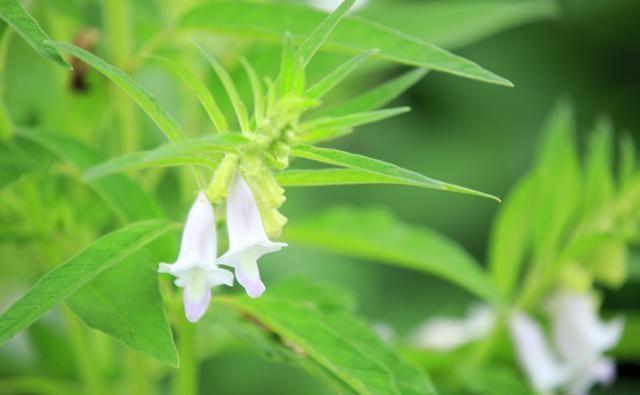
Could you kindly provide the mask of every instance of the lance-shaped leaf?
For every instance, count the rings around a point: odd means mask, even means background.
[[[396,179],[401,183],[408,185],[418,186],[426,188],[467,194],[484,197],[500,201],[497,197],[478,191],[433,179],[416,172],[402,168],[396,165],[390,163],[360,155],[334,149],[322,148],[302,144],[298,144],[292,148],[292,155],[298,157],[343,167],[362,170]]]
[[[532,228],[535,217],[535,211],[531,209],[535,204],[536,195],[535,190],[535,179],[531,176],[526,176],[513,190],[506,199],[499,212],[493,225],[489,251],[489,264],[490,272],[496,285],[504,296],[509,296],[517,282],[525,256],[531,246]]]
[[[421,186],[415,184],[404,182],[403,180],[387,175],[379,174],[357,169],[331,168],[324,169],[304,170],[297,169],[287,170],[274,174],[279,184],[284,187],[301,187],[322,186],[343,185],[366,184],[394,184],[412,186]]]
[[[240,145],[247,140],[238,134],[226,134],[222,135],[209,136],[199,139],[164,145],[152,150],[133,153],[113,158],[87,170],[84,174],[85,180],[94,180],[118,172],[157,167],[168,167],[190,165],[199,166],[211,169],[215,168],[222,154],[226,152],[237,153]]]
[[[307,37],[298,50],[298,55],[303,61],[303,65],[306,66],[331,33],[353,5],[354,5],[356,0],[343,0],[339,6],[318,24],[312,25],[313,26],[318,26]]]
[[[375,20],[379,20],[387,26],[391,27],[410,35],[449,49],[461,48],[472,43],[477,42],[498,32],[533,21],[552,18],[560,14],[561,8],[556,0],[497,1],[493,0],[457,0],[455,1],[425,1],[405,2],[399,7],[392,2],[372,1],[360,11],[359,15]]]
[[[612,171],[612,158],[613,150],[612,141],[613,127],[610,120],[606,118],[601,118],[598,122],[591,138],[585,166],[584,181],[584,208],[586,214],[594,214],[605,205],[610,202],[614,195],[615,183]]]
[[[70,44],[58,42],[50,42],[54,47],[69,53],[91,66],[108,78],[130,96],[149,116],[163,132],[171,142],[176,142],[183,141],[184,137],[178,124],[166,112],[160,105],[157,99],[142,86],[121,70],[89,52],[76,46]]]
[[[249,120],[246,108],[239,95],[236,87],[232,79],[229,74],[225,69],[207,49],[198,43],[194,43],[199,50],[208,61],[221,82],[231,103],[237,118],[240,127],[243,132],[248,132],[250,129]]]
[[[319,99],[332,90],[336,86],[346,78],[362,64],[362,63],[378,50],[370,50],[356,56],[341,65],[321,80],[312,86],[305,92],[305,96],[311,99]]]
[[[226,119],[217,105],[213,96],[204,84],[197,79],[198,78],[182,64],[165,57],[156,55],[148,55],[148,58],[155,60],[159,62],[181,80],[195,93],[210,119],[218,131],[224,133],[229,131],[229,127]]]
[[[494,304],[501,304],[500,295],[489,277],[471,255],[456,243],[426,228],[408,225],[394,218],[385,211],[366,209],[340,208],[332,210],[309,219],[290,223],[284,230],[284,238],[292,245],[298,244],[331,252],[406,268],[434,275],[445,279]]]
[[[344,102],[327,107],[318,111],[316,115],[329,116],[341,116],[355,113],[372,111],[382,107],[399,96],[423,78],[429,71],[421,68],[416,68],[381,84],[366,92]]]
[[[94,280],[77,291],[69,300],[70,307],[88,326],[100,330],[113,336],[134,349],[147,354],[164,363],[174,366],[178,366],[178,359],[173,340],[171,329],[164,311],[164,306],[158,285],[157,267],[150,255],[144,251],[138,251],[127,258],[121,263],[103,272]]]
[[[326,47],[341,51],[346,51],[359,53],[374,48],[379,48],[377,56],[405,64],[427,68],[481,81],[509,86],[513,85],[509,81],[486,70],[475,63],[416,38],[359,17],[346,17],[335,28],[326,41]],[[302,6],[283,3],[259,3],[243,0],[239,0],[232,2],[219,2],[205,3],[194,8],[185,14],[178,24],[180,28],[205,30],[213,32],[249,36],[259,40],[279,41],[285,31],[290,31],[296,39],[310,36],[314,26],[318,26],[326,17],[324,13]]]
[[[630,182],[636,169],[636,147],[632,137],[626,132],[620,140],[619,145],[618,174],[618,182],[620,189],[625,188]]]
[[[255,70],[249,61],[245,58],[241,58],[240,62],[245,70],[249,79],[251,87],[253,97],[254,113],[254,118],[257,126],[262,124],[262,120],[265,114],[265,107],[266,109],[263,87],[259,77]]]
[[[293,38],[289,32],[285,32],[281,58],[280,70],[278,78],[279,95],[282,97],[290,93],[300,94],[304,88],[305,81],[304,78],[304,70],[296,53]]]
[[[23,6],[21,0],[0,0],[0,19],[4,20],[14,30],[39,54],[45,58],[63,67],[70,69],[71,67],[60,55],[57,50],[48,43],[49,38],[32,15],[27,12]]]
[[[320,287],[300,281],[293,287],[286,283],[275,287],[258,299],[219,297],[219,302],[231,307],[241,314],[221,322],[244,340],[275,357],[301,367],[339,393],[350,394],[435,395],[435,389],[423,370],[410,364],[387,346],[364,321],[360,319],[333,297],[335,291],[331,287],[322,292]]]
[[[347,129],[366,124],[375,122],[410,111],[409,107],[394,108],[347,115],[335,117],[323,117],[304,122],[297,127],[297,133],[303,135],[310,132],[317,133],[342,129]]]
[[[156,220],[136,223],[111,233],[97,240],[85,249],[81,253],[42,276],[26,294],[12,305],[0,317],[0,345],[30,325],[50,309],[62,302],[83,286],[91,281],[103,271],[116,265],[128,256],[169,231],[176,228],[175,224]]]

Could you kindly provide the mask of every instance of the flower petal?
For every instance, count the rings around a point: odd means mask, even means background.
[[[196,262],[206,264],[211,264],[215,263],[217,252],[217,246],[216,223],[213,209],[209,201],[204,193],[200,192],[197,197],[190,210],[186,221],[182,237],[180,252],[176,263],[179,265],[187,265]]]
[[[257,244],[261,244],[269,240],[266,235],[258,207],[253,194],[251,190],[244,180],[241,175],[237,174],[229,189],[227,205],[227,224],[229,236],[230,251],[238,250],[243,248],[248,245]]]
[[[256,298],[262,295],[266,288],[261,280],[256,260],[245,258],[239,260],[238,264],[233,267],[235,267],[236,277],[238,281],[244,288],[247,294],[252,298]]]
[[[568,378],[568,372],[566,366],[562,365],[552,353],[549,346],[539,325],[529,317],[522,313],[516,313],[510,320],[509,324],[511,333],[516,349],[518,358],[521,365],[527,374],[532,385],[537,391],[550,391],[560,386]]]
[[[211,293],[208,288],[203,292],[193,295],[189,288],[185,288],[183,292],[183,302],[185,310],[185,313],[187,320],[193,323],[197,322],[205,313],[209,304],[211,297]]]

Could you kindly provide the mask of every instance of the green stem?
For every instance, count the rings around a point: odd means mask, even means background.
[[[196,350],[196,326],[190,323],[181,317],[178,325],[179,337],[178,349],[180,357],[180,367],[177,371],[175,379],[173,393],[176,395],[196,395],[198,392],[198,376]]]
[[[128,0],[103,0],[102,4],[103,8],[103,15],[108,45],[110,61],[118,67],[122,68],[126,66],[127,60],[132,51],[131,33],[130,29],[132,20]],[[136,112],[130,99],[122,92],[112,86],[112,98],[111,102],[114,103],[116,115],[121,133],[122,150],[126,152],[132,152],[136,150],[138,146]]]
[[[9,43],[11,39],[13,30],[6,26],[5,29],[0,38],[0,141],[6,141],[10,139],[13,133],[13,127],[10,115],[5,105],[4,99],[5,77],[6,62]]]
[[[79,371],[84,387],[84,393],[91,395],[102,395],[101,386],[101,381],[98,373],[94,368],[95,366],[90,353],[83,325],[71,310],[67,306],[63,306],[62,309],[64,317],[68,327],[77,361]]]
[[[150,378],[148,361],[140,354],[132,350],[127,350],[129,370],[130,393],[138,395],[153,395],[153,390],[152,382]]]

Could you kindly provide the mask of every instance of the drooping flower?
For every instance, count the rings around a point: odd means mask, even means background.
[[[411,341],[416,347],[438,351],[446,351],[451,350],[473,341],[483,338],[489,334],[495,323],[495,313],[488,305],[477,305],[470,308],[465,317],[461,318],[441,317],[437,317],[429,320],[418,327],[412,336]]]
[[[569,395],[584,395],[595,383],[608,384],[615,378],[615,364],[613,360],[602,355],[619,341],[623,327],[623,320],[616,319],[608,323],[602,322],[598,317],[596,308],[589,294],[562,291],[551,298],[549,309],[554,349],[548,344],[541,328],[534,320],[521,313],[515,314],[510,321],[510,328],[520,362],[535,389],[545,391],[561,388]]]
[[[233,274],[226,270],[219,268],[216,263],[217,247],[217,238],[215,217],[212,206],[204,193],[200,192],[192,206],[189,212],[182,236],[180,251],[176,262],[172,264],[161,263],[159,267],[159,273],[168,273],[176,277],[175,285],[183,289],[183,302],[187,319],[191,322],[197,322],[205,313],[211,298],[211,288],[223,284],[229,286],[233,286]]]
[[[517,356],[521,366],[527,375],[534,389],[544,393],[557,389],[567,380],[569,372],[566,367],[553,352],[546,339],[542,329],[538,323],[524,313],[517,313],[509,320],[509,325],[512,338],[515,345]]]
[[[220,259],[219,264],[233,267],[238,281],[244,288],[250,297],[257,298],[264,292],[265,287],[260,277],[257,262],[260,257],[266,254],[277,251],[286,246],[286,243],[273,242],[267,237],[256,201],[251,190],[240,174],[236,174],[228,192],[227,209],[227,224],[230,248]]]
[[[559,353],[569,366],[571,373],[566,386],[567,392],[573,395],[583,395],[596,383],[609,384],[615,377],[615,364],[613,360],[602,355],[617,344],[622,334],[624,323],[620,317],[608,322],[604,322],[599,319],[596,306],[589,294],[563,291],[553,297],[549,304],[549,311],[551,316],[553,341]]]

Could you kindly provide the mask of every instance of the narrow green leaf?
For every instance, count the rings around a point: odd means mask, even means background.
[[[531,208],[535,206],[536,194],[535,188],[536,184],[533,176],[527,176],[517,184],[507,197],[499,212],[493,225],[489,251],[489,264],[490,272],[496,285],[501,291],[503,296],[508,297],[514,289],[519,276],[525,255],[530,247],[532,234],[531,230],[536,213]]]
[[[304,89],[300,87],[300,74],[304,71],[298,67],[298,63],[294,46],[293,38],[289,32],[286,32],[284,36],[284,41],[282,51],[280,69],[278,80],[279,96],[284,96],[290,93],[300,93],[299,90]]]
[[[242,132],[250,132],[250,127],[249,120],[246,108],[239,95],[233,80],[225,69],[206,48],[196,42],[196,46],[211,65],[222,84],[232,105]]]
[[[175,142],[183,141],[184,137],[178,125],[166,112],[160,105],[157,99],[138,83],[125,73],[116,67],[108,63],[102,59],[83,49],[70,44],[58,42],[51,42],[51,45],[58,49],[66,51],[91,66],[104,75],[117,85],[129,95],[149,116],[164,133],[170,141]]]
[[[213,96],[206,86],[201,82],[184,66],[180,63],[159,55],[148,55],[148,58],[155,60],[159,62],[176,76],[182,80],[196,95],[200,101],[211,121],[219,132],[224,133],[229,132],[229,126],[224,116],[217,105]]]
[[[332,149],[315,147],[309,145],[299,144],[292,148],[292,155],[298,157],[338,166],[367,171],[372,173],[395,178],[401,183],[409,183],[415,186],[420,186],[426,188],[467,194],[484,197],[500,201],[497,197],[470,189],[436,180],[410,170],[404,169],[396,165],[386,162],[360,155]]]
[[[333,31],[331,35],[326,41],[326,48],[330,49],[360,53],[373,48],[379,48],[378,56],[401,63],[440,71],[464,77],[501,85],[512,86],[509,81],[490,72],[470,61],[421,40],[360,17],[346,17]],[[283,3],[259,3],[243,0],[238,0],[233,2],[212,2],[199,5],[187,12],[178,23],[178,27],[186,29],[199,29],[225,34],[248,36],[258,40],[278,41],[287,30],[296,38],[309,37],[314,26],[318,26],[325,17],[323,13],[303,6]]]
[[[265,103],[264,92],[262,84],[258,75],[247,59],[243,57],[239,60],[245,70],[249,79],[251,86],[253,98],[254,112],[254,118],[257,125],[261,125],[263,118],[265,114]]]
[[[551,250],[555,248],[577,213],[577,209],[581,206],[581,180],[580,167],[576,151],[572,110],[568,103],[560,102],[552,112],[543,130],[544,134],[536,170],[536,188],[537,196],[535,209],[536,215],[534,230],[534,245],[538,256],[549,254]],[[560,195],[557,191],[564,191]]]
[[[309,219],[288,224],[284,231],[286,240],[293,245],[298,244],[331,252],[419,271],[441,277],[492,303],[500,303],[500,295],[489,277],[466,251],[454,242],[428,229],[404,224],[384,211],[367,209],[340,208],[332,210]]]
[[[632,178],[636,170],[636,148],[633,139],[630,134],[627,133],[620,139],[619,148],[618,182],[621,190],[627,186]]]
[[[116,265],[128,256],[164,234],[175,228],[174,224],[163,221],[146,221],[133,224],[104,236],[93,243],[76,256],[42,276],[27,293],[0,316],[0,345],[30,325],[50,309],[62,302],[83,286],[91,281],[100,273],[107,269]]]
[[[301,366],[340,393],[352,394],[435,395],[435,389],[423,370],[408,363],[385,344],[370,328],[365,322],[344,309],[327,308],[323,297],[314,299],[318,292],[312,286],[307,293],[303,286],[292,289],[288,287],[271,289],[261,298],[254,300],[247,298],[219,298],[220,302],[233,308],[249,319],[248,323],[262,328],[273,339],[269,341],[263,335],[260,339],[254,330],[252,337],[246,336],[246,331],[241,335],[246,341],[260,341],[259,348],[267,346],[292,363]]]
[[[375,110],[384,106],[399,96],[423,78],[428,73],[428,69],[416,68],[384,83],[370,90],[347,101],[319,110],[317,114],[327,116],[341,116],[361,112],[365,112]]]
[[[586,160],[584,179],[584,207],[585,213],[592,213],[598,210],[608,203],[613,197],[615,187],[615,183],[611,169],[612,165],[613,144],[612,142],[613,126],[610,120],[605,118],[600,118],[591,137]]]
[[[336,86],[346,78],[362,64],[362,63],[378,50],[370,50],[357,55],[340,66],[324,78],[309,88],[304,95],[311,99],[319,99],[332,90]]]
[[[191,165],[214,169],[222,154],[226,152],[237,153],[239,144],[246,140],[237,134],[224,135],[208,136],[204,138],[173,144],[167,144],[152,150],[133,153],[113,158],[90,168],[84,174],[85,180],[95,180],[114,173],[125,171],[157,167],[167,167]]]
[[[15,31],[41,56],[55,63],[68,69],[72,68],[61,56],[56,49],[48,43],[49,38],[32,15],[27,12],[19,0],[0,0],[0,19],[4,20]]]
[[[303,66],[306,66],[315,54],[338,24],[345,16],[349,9],[354,5],[356,0],[343,0],[339,6],[334,10],[320,23],[317,26],[307,37],[298,50],[298,55],[303,59]]]
[[[530,22],[553,18],[559,15],[561,8],[556,0],[494,1],[496,0],[458,0],[454,1],[426,1],[406,2],[400,7],[392,2],[371,2],[359,12],[359,15],[383,22],[383,24],[415,37],[420,38],[448,49],[462,48],[472,43],[477,42],[501,31]]]
[[[104,332],[118,339],[130,347],[153,357],[164,363],[178,367],[178,355],[173,341],[173,337],[159,290],[156,268],[151,265],[152,260],[149,254],[139,252],[133,254],[121,263],[99,274],[97,278],[78,290],[68,301],[71,308],[89,326]]]
[[[296,137],[296,142],[301,143],[315,145],[324,142],[337,139],[350,134],[353,133],[353,129],[318,129],[320,130],[315,130]]]
[[[328,130],[343,129],[351,128],[375,122],[410,111],[410,107],[399,107],[397,108],[386,109],[369,112],[358,113],[336,117],[323,117],[304,122],[300,124],[297,130],[297,133],[302,134],[313,132],[319,132]]]
[[[299,187],[322,186],[364,184],[395,184],[411,186],[420,186],[420,184],[415,184],[387,175],[372,173],[367,171],[355,169],[327,168],[328,169],[310,170],[286,170],[275,174],[278,184],[284,187]]]

